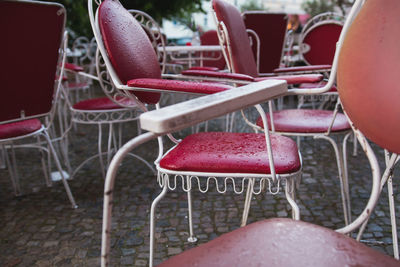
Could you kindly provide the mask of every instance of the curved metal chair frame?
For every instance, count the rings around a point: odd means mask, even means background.
[[[332,114],[330,125],[325,132],[308,132],[310,133],[280,131],[276,131],[274,125],[274,119],[272,106],[272,102],[269,102],[270,111],[269,114],[272,132],[288,136],[305,137],[312,137],[315,139],[323,139],[328,141],[333,147],[337,164],[339,178],[341,186],[342,205],[343,207],[344,219],[346,226],[351,220],[350,199],[348,186],[346,166],[343,160],[343,155],[348,152],[344,151],[347,145],[343,144],[343,153],[336,143],[336,141],[329,135],[336,134],[344,135],[343,142],[347,142],[348,136],[352,132],[349,124],[349,129],[345,131],[335,132],[331,131],[333,125],[338,111],[340,102],[338,101]],[[231,39],[229,32],[225,23],[217,17],[215,9],[213,12],[215,20],[217,24],[217,29],[220,40],[220,44],[224,47],[223,51],[228,63],[228,68],[235,73],[237,72],[233,63],[235,59],[232,50]],[[299,95],[318,96],[328,91],[326,88],[330,89],[334,82],[331,78],[328,83],[323,87],[310,89],[292,89],[294,94]],[[262,131],[262,128],[251,122],[243,116],[246,122],[257,131]]]
[[[270,161],[270,173],[239,173],[188,171],[179,171],[165,168],[160,166],[160,162],[164,155],[168,155],[173,149],[164,154],[163,150],[162,139],[158,138],[159,144],[159,155],[156,161],[156,167],[158,171],[158,181],[162,188],[160,195],[154,200],[151,208],[150,229],[150,261],[152,262],[154,246],[154,240],[155,210],[158,203],[168,190],[175,190],[179,184],[178,180],[182,180],[182,188],[188,194],[189,210],[189,241],[195,241],[192,223],[191,191],[197,180],[201,192],[207,192],[211,181],[217,181],[217,191],[225,192],[231,181],[235,193],[243,193],[247,184],[247,193],[242,221],[246,222],[252,194],[258,194],[266,190],[274,194],[278,193],[281,187],[285,187],[285,194],[292,208],[292,217],[299,220],[299,209],[294,200],[294,192],[295,186],[299,181],[299,176],[301,172],[301,160],[299,160],[299,168],[292,172],[287,171],[277,174],[273,160]],[[179,86],[170,90],[157,87],[135,87],[124,85],[117,74],[116,70],[111,63],[109,56],[113,51],[107,52],[100,29],[99,14],[94,15],[92,0],[88,0],[89,15],[94,34],[98,42],[98,46],[102,55],[112,82],[117,90],[130,96],[144,112],[147,106],[132,94],[132,90],[138,90],[152,92],[181,92]],[[151,133],[145,133],[133,139],[123,146],[113,158],[108,172],[106,184],[106,195],[112,199],[112,189],[119,164],[128,153],[145,140],[158,136]],[[106,200],[107,210],[104,214],[103,243],[103,255],[108,254],[105,250],[109,250],[109,244],[112,201]],[[243,92],[249,90],[270,87],[271,93],[282,93],[286,88],[285,81],[265,81],[260,85],[252,84],[241,90]],[[116,12],[121,12],[118,2],[102,1],[108,7],[103,9],[111,13],[102,13],[103,20],[108,22],[107,15],[119,14],[123,20],[125,15],[110,11],[113,6]],[[269,159],[274,159],[268,130],[264,134]],[[267,130],[266,116],[261,107],[256,107],[264,120]],[[226,114],[226,110],[209,114],[216,117]],[[246,99],[254,104],[259,103],[260,97]],[[185,81],[185,85],[199,85],[199,83]],[[229,94],[231,87],[224,91]],[[285,137],[276,137],[283,141]],[[127,43],[134,42],[130,38]],[[296,159],[299,153],[296,149]],[[150,129],[142,125],[145,130]],[[109,31],[108,27],[103,31]],[[200,93],[198,90],[192,93]],[[156,81],[161,82],[162,78]],[[245,105],[250,106],[250,102]],[[189,126],[194,124],[194,120]],[[169,136],[169,132],[164,132]],[[174,140],[179,145],[179,141]]]
[[[220,266],[228,266],[237,260],[246,265],[261,265],[268,261],[274,266],[301,266],[316,265],[342,266],[349,265],[372,266],[376,265],[395,266],[399,265],[398,261],[392,259],[353,241],[349,238],[344,237],[327,230],[319,231],[317,227],[310,224],[280,220],[268,220],[261,225],[239,229],[207,244],[183,253],[159,266],[188,266],[194,263],[198,266],[215,266],[213,260],[218,260]],[[364,95],[365,90],[364,86],[359,86],[356,93],[349,93],[341,90],[351,90],[352,88],[339,88],[339,93],[345,95],[344,100],[349,102],[344,105],[348,112],[349,117],[354,119],[353,129],[371,165],[372,179],[372,186],[370,198],[363,212],[349,225],[336,231],[345,234],[349,233],[359,227],[363,229],[377,202],[382,186],[386,181],[391,179],[393,168],[399,158],[395,153],[389,158],[387,153],[387,167],[381,179],[378,161],[366,138],[358,128],[366,130],[373,141],[397,152],[399,151],[398,137],[389,131],[384,131],[370,120],[380,119],[386,111],[372,118],[368,115],[360,116],[367,109],[371,109],[370,105],[362,105],[353,100],[358,100],[358,95]],[[356,0],[340,36],[338,48],[335,54],[331,77],[328,83],[332,83],[336,74],[340,51],[351,24],[364,4],[368,7],[364,13],[360,13],[360,19],[354,27],[357,34],[364,26],[366,20],[370,21],[372,12],[381,4],[377,1]],[[245,257],[235,254],[238,248],[242,251],[241,239],[246,244],[250,245],[253,240],[258,245],[251,245],[250,249],[251,253]],[[284,238],[273,238],[274,234],[270,232],[264,237],[260,238],[256,235],[269,227],[280,234],[275,237],[284,235]],[[351,52],[348,47],[345,55],[347,62],[340,66],[354,71],[354,65],[347,66]],[[387,120],[391,122],[398,122],[399,108],[388,107],[385,111],[392,109],[396,115]],[[382,88],[372,86],[374,90],[368,92],[368,97],[374,97]],[[348,75],[345,79],[343,85],[352,87],[349,80],[353,79],[353,75]],[[383,92],[389,96],[393,96],[393,89],[392,85]],[[290,224],[294,226],[292,234],[283,229]],[[358,48],[354,41],[355,37],[350,35],[353,39],[353,43],[349,45],[353,50]],[[365,73],[373,71],[369,69],[364,69],[363,74],[359,75],[363,81]],[[392,11],[391,19],[396,18],[397,13]],[[314,257],[309,257],[307,253],[311,252],[315,253]],[[251,247],[264,253],[252,252]],[[376,79],[371,79],[380,82],[386,78]],[[398,131],[398,124],[391,126]],[[379,16],[384,16],[384,12],[379,12]],[[296,250],[300,246],[305,246],[300,250]],[[400,7],[397,2],[397,12]],[[391,99],[391,104],[397,101]],[[381,30],[374,28],[381,34]],[[392,39],[385,44],[392,43]],[[272,253],[265,253],[265,249]],[[386,27],[385,34],[389,33]],[[293,246],[287,245],[294,242]],[[344,75],[344,71],[338,74]],[[246,238],[251,234],[252,238]],[[319,243],[321,247],[315,247]],[[254,255],[260,255],[260,259]],[[254,236],[254,229],[257,229]],[[352,102],[355,107],[351,107]],[[207,260],[209,256],[212,260]],[[380,134],[376,135],[377,130]],[[370,55],[362,51],[366,55]]]

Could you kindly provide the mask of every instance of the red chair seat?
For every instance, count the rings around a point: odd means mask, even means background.
[[[161,167],[169,170],[182,171],[214,172],[221,173],[249,173],[270,174],[270,167],[266,147],[265,134],[246,133],[206,132],[191,135],[187,137],[174,149],[167,154],[160,162]],[[296,143],[292,139],[277,135],[271,135],[272,148],[273,150],[275,167],[278,174],[295,172],[299,170],[301,166]]]
[[[193,67],[192,67],[188,70],[196,70],[211,71],[219,71],[220,69],[216,67],[206,66],[195,66]]]
[[[320,88],[326,85],[328,83],[324,81],[317,84],[315,83],[304,83],[300,84],[299,89],[309,89]],[[329,91],[327,92],[337,92],[337,87],[333,85]]]
[[[177,266],[227,267],[236,266],[266,266],[277,267],[322,266],[327,267],[350,266],[391,266],[400,266],[399,261],[370,248],[346,236],[323,227],[308,223],[284,218],[278,218],[257,222],[223,235],[211,241],[173,257],[158,266],[162,267]]]
[[[89,87],[89,84],[86,82],[74,83],[76,82],[68,82],[67,86],[66,87],[67,89],[72,90],[77,89],[81,89],[87,87]]]
[[[271,80],[286,80],[288,84],[292,84],[311,83],[315,83],[319,82],[323,79],[323,75],[317,74],[303,74],[301,75],[284,75],[276,76],[262,77],[258,77],[254,79],[256,81]]]
[[[277,73],[293,72],[297,72],[320,71],[329,70],[331,69],[331,65],[323,64],[325,65],[318,65],[302,66],[290,67],[286,67],[274,69],[274,72]]]
[[[42,123],[37,119],[31,119],[27,120],[10,123],[0,125],[0,139],[5,139],[22,136],[25,135],[32,133],[38,130],[42,127]]]
[[[127,85],[131,87],[148,88],[164,90],[177,91],[182,92],[204,94],[211,94],[223,91],[234,87],[228,85],[216,83],[194,82],[189,81],[171,80],[162,79],[144,78],[139,78],[141,79],[136,79],[128,81]]]
[[[84,71],[84,69],[80,66],[70,63],[65,63],[64,65],[65,69],[67,69],[71,71],[77,72]]]
[[[73,105],[73,108],[77,110],[106,110],[121,109],[122,107],[112,101],[107,97],[102,97],[100,98],[95,98],[81,101]],[[134,107],[135,103],[131,100],[126,98],[122,100],[122,104]]]
[[[273,117],[275,129],[278,132],[310,133],[322,133],[327,131],[331,123],[333,116],[333,111],[321,110],[295,109],[285,110],[277,111],[273,113]],[[341,113],[337,113],[335,121],[332,128],[332,132],[340,131],[349,130],[351,127],[345,115]],[[258,126],[262,127],[262,122],[261,118],[258,118],[257,123]],[[269,114],[267,114],[268,122],[270,128],[270,119]]]

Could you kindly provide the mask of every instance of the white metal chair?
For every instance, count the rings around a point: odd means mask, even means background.
[[[278,193],[281,187],[285,187],[285,194],[292,208],[292,217],[299,220],[299,210],[293,198],[295,187],[301,171],[301,162],[295,142],[288,138],[280,136],[270,136],[266,130],[265,134],[245,133],[202,133],[192,135],[177,143],[175,147],[163,155],[162,139],[159,138],[160,150],[156,165],[158,172],[158,180],[163,189],[161,194],[153,203],[151,211],[151,260],[153,255],[154,237],[154,213],[157,204],[167,191],[175,189],[181,181],[183,188],[188,193],[189,207],[189,228],[190,234],[189,241],[195,241],[191,218],[191,191],[196,181],[201,192],[207,192],[210,183],[215,180],[218,184],[217,189],[220,193],[227,191],[227,185],[231,180],[234,192],[243,193],[245,188],[250,184],[257,195],[265,190]],[[116,89],[129,95],[146,111],[143,102],[156,103],[159,99],[159,92],[177,92],[205,94],[212,94],[225,91],[229,94],[233,87],[221,84],[168,80],[161,79],[160,67],[150,41],[138,22],[124,9],[118,1],[105,0],[100,5],[95,16],[92,9],[92,1],[88,1],[89,13],[93,29],[99,48]],[[120,149],[113,159],[108,174],[113,173],[114,178],[107,178],[107,196],[112,198],[112,186],[117,167],[126,154],[130,152],[137,141],[149,136],[156,137],[156,135],[146,133],[134,139]],[[258,94],[248,98],[245,107],[259,102],[260,90],[268,87],[271,93],[280,94],[286,90],[286,83],[282,81],[266,81],[259,85],[253,84],[238,91],[243,93],[247,90],[255,90]],[[109,236],[111,213],[104,216],[107,239]],[[226,113],[215,112],[216,104],[213,110],[209,109],[209,116],[217,117]],[[248,192],[245,203],[244,214],[248,213],[250,192]],[[141,125],[147,131],[152,123],[147,122],[148,127]],[[162,112],[158,112],[156,116],[162,116]],[[258,111],[265,115],[259,106]],[[106,202],[108,207],[112,203]],[[108,244],[106,239],[103,244]],[[130,34],[125,34],[128,30]]]
[[[173,266],[231,266],[236,265],[249,266],[398,266],[400,262],[341,234],[351,232],[367,220],[372,212],[380,192],[380,174],[378,162],[366,138],[371,140],[395,153],[400,153],[400,144],[398,136],[400,129],[399,119],[398,93],[397,76],[392,74],[397,73],[400,53],[398,46],[399,35],[394,34],[400,25],[398,18],[400,3],[395,0],[385,1],[370,1],[356,0],[343,31],[348,31],[347,38],[341,37],[342,51],[340,56],[335,56],[332,73],[336,75],[336,64],[338,63],[338,75],[339,93],[348,116],[352,121],[358,139],[369,160],[371,166],[373,185],[369,201],[363,212],[349,225],[335,232],[313,224],[285,219],[273,219],[255,223],[222,236],[210,242],[176,256],[158,266],[164,267]],[[384,173],[382,182],[389,178],[397,156],[393,155]],[[382,23],[388,23],[389,27],[382,27]],[[381,128],[382,122],[386,128]],[[349,27],[354,18],[354,23]]]
[[[339,104],[338,102],[334,111],[307,109],[286,109],[273,111],[271,102],[269,102],[270,111],[268,117],[269,124],[272,131],[282,135],[299,137],[304,136],[327,140],[333,147],[337,163],[338,171],[341,187],[341,194],[345,224],[347,225],[350,221],[350,204],[346,170],[344,166],[342,153],[331,135],[343,135],[345,143],[352,130],[344,114],[338,112]],[[226,54],[229,59],[227,62],[233,72],[238,73],[245,73],[249,75],[254,75],[258,71],[254,60],[242,17],[236,7],[222,0],[213,0],[212,3],[218,27],[221,43],[225,47]],[[305,94],[316,95],[327,92],[334,85],[334,80],[330,79],[326,85],[320,88],[314,88],[294,89],[292,94]],[[259,118],[257,125],[247,119],[247,123],[257,130],[262,130],[262,122]],[[265,77],[260,77],[254,80],[261,80]]]
[[[47,181],[47,185],[51,185],[43,155],[45,151],[53,157],[57,168],[69,199],[73,207],[77,207],[66,179],[63,174],[61,164],[54,148],[53,142],[48,133],[54,118],[55,104],[60,96],[60,88],[63,75],[67,37],[64,31],[66,16],[66,9],[61,5],[56,3],[24,1],[1,1],[0,6],[0,15],[2,22],[0,26],[0,33],[3,39],[0,45],[1,57],[1,86],[3,94],[0,105],[1,109],[0,128],[0,144],[4,150],[10,149],[12,153],[12,162],[6,152],[6,159],[14,189],[16,195],[20,194],[19,180],[14,152],[14,145],[23,148],[36,148],[41,150],[44,173]],[[20,143],[26,140],[31,140],[37,138],[37,143]],[[62,65],[58,70],[58,64]],[[22,76],[25,82],[21,81]],[[59,77],[56,81],[54,77]]]

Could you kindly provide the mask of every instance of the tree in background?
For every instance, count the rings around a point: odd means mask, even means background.
[[[248,1],[244,4],[240,6],[240,8],[241,12],[248,11],[265,10],[266,10],[260,2],[261,1],[255,0],[252,0]]]
[[[175,19],[185,17],[195,12],[204,12],[201,5],[202,0],[120,0],[123,6],[128,9],[135,9],[143,11],[147,13],[155,19],[160,24],[162,23],[162,19]],[[79,36],[86,36],[90,38],[93,36],[88,14],[87,5],[87,0],[43,0],[46,1],[58,2],[64,5],[67,10],[67,27],[70,32],[72,39],[73,39]]]
[[[346,13],[347,8],[351,6],[354,2],[353,0],[308,0],[302,4],[302,7],[306,13],[310,14],[311,16],[312,17],[325,12],[332,12],[336,9],[340,9],[343,15],[347,14]]]

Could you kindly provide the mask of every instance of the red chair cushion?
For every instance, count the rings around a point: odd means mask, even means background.
[[[345,39],[340,53],[337,78],[340,97],[347,114],[357,128],[369,139],[380,146],[398,154],[400,153],[400,107],[399,103],[400,93],[399,73],[400,67],[400,35],[398,31],[400,24],[399,16],[400,10],[400,1],[388,0],[383,4],[379,1],[366,1],[363,8],[353,22]],[[369,20],[373,15],[374,21]]]
[[[213,0],[212,5],[217,17],[218,21],[224,22],[228,32],[232,55],[232,65],[235,73],[240,73],[248,75],[254,77],[258,76],[257,66],[252,49],[250,45],[249,37],[246,31],[246,27],[240,12],[235,6],[225,1],[219,0]]]
[[[219,71],[220,69],[216,67],[206,66],[195,66],[193,67],[192,67],[188,70],[196,70],[211,71]]]
[[[274,69],[275,74],[276,73],[289,72],[307,72],[314,71],[312,72],[319,71],[324,71],[329,70],[331,69],[331,65],[311,65],[309,66],[305,66],[287,67]]]
[[[102,97],[100,98],[95,98],[81,101],[73,105],[73,108],[77,110],[108,110],[119,109],[124,108],[110,100],[108,97]],[[122,102],[125,105],[135,107],[136,105],[133,101],[127,98],[125,98],[118,101]]]
[[[234,79],[246,81],[250,81],[250,82],[254,81],[254,78],[248,75],[237,73],[218,72],[214,71],[199,70],[195,70],[191,69],[190,70],[186,70],[181,72],[182,75],[195,76],[212,77],[216,78],[229,79]]]
[[[223,91],[234,87],[228,85],[216,83],[197,82],[185,81],[174,80],[158,79],[154,79],[144,78],[142,79],[137,79],[128,81],[128,86],[134,87],[158,89],[175,91],[192,93],[207,94],[211,94]]]
[[[273,118],[275,129],[278,132],[306,133],[322,133],[327,131],[331,123],[333,116],[333,111],[322,110],[306,109],[289,109],[285,110],[277,111],[273,113]],[[332,129],[333,132],[347,130],[349,130],[351,127],[345,115],[339,112],[336,116]],[[258,126],[263,127],[261,118],[258,118],[257,123]],[[269,114],[267,114],[268,121],[269,127],[271,127]]]
[[[319,82],[323,79],[323,75],[319,74],[304,74],[302,75],[286,75],[276,76],[264,77],[260,77],[253,79],[256,81],[271,80],[286,80],[288,84],[292,84],[311,83],[315,83]]]
[[[298,88],[301,89],[309,89],[320,88],[326,85],[328,83],[324,81],[323,81],[319,83],[304,83],[300,84]],[[328,92],[337,92],[337,88],[334,84]]]
[[[208,132],[191,135],[187,137],[163,158],[160,162],[160,166],[166,169],[178,171],[214,172],[218,173],[247,173],[270,174],[270,166],[266,149],[265,134],[246,133]],[[289,138],[277,135],[272,135],[271,138],[275,167],[278,174],[290,173],[298,171],[301,166],[297,146],[295,142]]]
[[[65,69],[76,72],[79,72],[85,70],[82,67],[71,63],[65,63],[64,65]]]
[[[106,50],[110,60],[120,80],[124,85],[129,79],[144,78],[161,78],[161,72],[159,62],[157,56],[149,39],[139,22],[117,1],[104,0],[98,10],[98,15],[99,25]],[[152,92],[141,92],[135,92],[135,95],[143,102],[150,104],[154,104],[158,102],[161,94]]]
[[[76,82],[68,82],[67,86],[65,86],[67,89],[72,90],[81,89],[89,87],[89,84],[86,82],[74,83]]]
[[[42,123],[37,119],[28,119],[30,120],[26,120],[15,122],[0,125],[0,139],[4,139],[22,136],[25,135],[32,133],[38,130],[42,127]]]
[[[399,261],[370,248],[344,235],[323,227],[300,221],[296,221],[285,218],[275,218],[254,223],[223,235],[207,243],[191,249],[171,258],[157,266],[162,267],[189,266],[210,267],[251,266],[290,267],[301,267],[322,266],[327,267],[350,266],[362,266],[366,267],[385,266],[390,267],[399,266]]]

